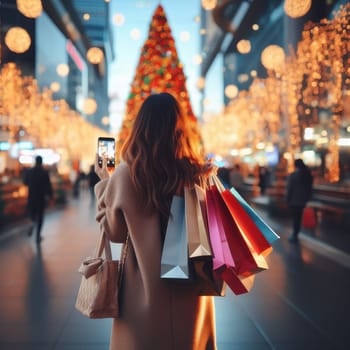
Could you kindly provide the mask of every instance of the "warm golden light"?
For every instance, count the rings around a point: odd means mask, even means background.
[[[62,77],[66,77],[69,73],[69,66],[67,64],[61,63],[63,64],[59,64],[56,68],[56,71],[58,75]]]
[[[199,54],[198,54],[194,56],[193,59],[193,63],[199,65],[203,62],[203,59],[201,55]]]
[[[84,100],[83,105],[83,112],[88,115],[91,115],[95,113],[97,109],[97,104],[94,98],[88,98]]]
[[[305,15],[309,12],[310,9],[312,4],[312,0],[285,0],[284,6],[284,10],[287,15],[292,18],[297,18],[301,17]]]
[[[247,40],[243,39],[243,40],[238,41],[236,46],[239,53],[244,54],[248,54],[251,50],[251,44],[249,40]]]
[[[247,74],[242,74],[238,75],[238,81],[241,83],[247,82],[249,79],[249,75]]]
[[[133,28],[130,33],[131,36],[133,40],[139,40],[141,37],[141,31],[137,28]]]
[[[78,159],[83,162],[91,163],[91,156],[96,150],[96,141],[99,136],[112,136],[98,127],[87,122],[78,112],[71,110],[67,102],[63,100],[53,99],[53,91],[47,87],[40,91],[37,81],[31,76],[23,76],[21,72],[14,63],[9,63],[3,65],[0,69],[0,97],[1,115],[0,132],[4,129],[11,139],[18,131],[19,126],[24,129],[27,134],[37,147],[46,147],[54,149],[61,154],[65,154],[65,159],[69,160]]]
[[[252,28],[254,31],[258,31],[260,28],[261,27],[257,24],[253,24],[252,27]]]
[[[16,0],[17,7],[18,11],[22,13],[25,16],[29,18],[36,18],[40,16],[42,12],[43,8],[42,5],[41,0]]]
[[[85,13],[83,14],[83,18],[85,21],[89,21],[90,19],[90,14],[89,13]]]
[[[108,116],[104,116],[101,121],[103,125],[109,125],[110,121],[110,118]]]
[[[237,87],[237,86],[230,84],[225,87],[225,95],[229,98],[231,99],[236,97],[238,95],[238,91],[239,91]]]
[[[278,71],[282,68],[285,60],[285,54],[283,48],[277,45],[268,45],[262,52],[261,57],[261,61],[264,66],[266,69]]]
[[[188,31],[184,31],[180,33],[180,40],[184,42],[185,42],[189,41],[191,37],[189,32]]]
[[[113,17],[113,20],[114,24],[118,26],[122,26],[124,24],[125,20],[125,19],[124,15],[120,13],[116,13]]]
[[[57,92],[59,91],[61,87],[59,83],[57,82],[53,82],[50,84],[50,88],[53,92]]]
[[[217,0],[201,0],[202,7],[206,10],[212,10],[216,7],[217,3]]]
[[[199,90],[200,90],[204,89],[205,85],[205,78],[203,77],[199,77],[197,81],[197,84],[196,85]]]
[[[87,52],[86,56],[88,61],[93,64],[98,64],[102,62],[104,58],[104,55],[103,50],[97,47],[91,47]]]
[[[13,27],[8,30],[8,31],[5,36],[5,43],[8,48],[12,51],[16,53],[23,53],[27,51],[30,47],[31,43],[31,39],[27,31],[24,29],[20,27]]]

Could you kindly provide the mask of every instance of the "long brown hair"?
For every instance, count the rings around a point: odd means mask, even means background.
[[[208,169],[201,156],[197,153],[191,140],[188,128],[177,100],[167,92],[149,96],[143,103],[138,113],[129,136],[121,151],[122,158],[129,164],[133,183],[142,195],[146,208],[158,210],[163,218],[167,218],[169,214],[171,199],[174,194],[181,193],[184,185],[192,185],[203,180]]]

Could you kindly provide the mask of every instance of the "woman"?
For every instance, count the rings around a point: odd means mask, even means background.
[[[132,131],[121,152],[123,161],[115,170],[110,178],[105,163],[101,169],[95,164],[96,172],[102,180],[95,187],[98,209],[97,220],[113,242],[124,243],[129,233],[129,242],[122,284],[120,303],[121,317],[113,320],[110,349],[135,350],[207,350],[216,349],[215,340],[214,306],[212,297],[197,296],[194,286],[188,283],[160,278],[160,265],[163,241],[170,210],[172,195],[183,195],[183,185],[192,185],[205,179],[209,167],[202,163],[194,151],[184,119],[177,102],[168,92],[149,96],[144,102],[136,118]]]

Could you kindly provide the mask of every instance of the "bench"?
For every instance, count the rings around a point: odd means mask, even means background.
[[[311,207],[315,210],[316,216],[319,222],[324,219],[341,225],[345,227],[349,227],[350,221],[349,217],[350,215],[350,188],[347,186],[323,184],[315,184],[313,191],[312,201],[308,202],[307,207]]]
[[[328,216],[332,218],[336,223],[341,224],[343,224],[342,223],[344,219],[345,209],[341,207],[336,206],[317,201],[311,201],[307,203],[307,207],[313,208],[315,212],[318,223],[319,222],[324,218]]]

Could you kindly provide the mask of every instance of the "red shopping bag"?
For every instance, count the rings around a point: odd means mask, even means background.
[[[262,254],[266,257],[272,250],[271,246],[257,226],[239,202],[229,190],[224,190],[221,194],[227,207],[235,222],[240,230],[247,238],[258,255]]]
[[[234,270],[233,268],[227,268],[225,269],[219,273],[221,278],[222,278],[233,292],[237,295],[248,293],[251,289],[253,287],[255,275],[245,276],[247,277],[238,276]]]
[[[218,177],[214,175],[212,177],[212,181],[217,187],[224,201],[240,231],[244,235],[258,255],[262,254],[266,256],[272,251],[271,245],[267,240],[254,221],[247,212],[239,201],[232,192],[224,188]]]
[[[310,207],[306,207],[303,212],[302,222],[302,226],[305,228],[309,229],[313,229],[315,228],[317,224],[316,215],[314,209]]]

